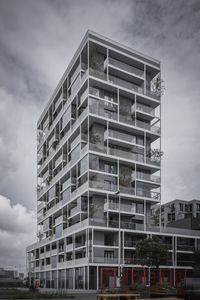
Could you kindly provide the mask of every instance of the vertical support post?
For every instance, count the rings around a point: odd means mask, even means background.
[[[99,266],[97,266],[97,291],[99,288]]]

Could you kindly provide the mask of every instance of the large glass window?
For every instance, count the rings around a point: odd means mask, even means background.
[[[83,267],[81,268],[76,268],[75,271],[75,288],[78,289],[83,289],[84,276]]]
[[[74,278],[73,273],[73,269],[67,269],[66,272],[66,288],[69,289],[73,289],[73,284]]]

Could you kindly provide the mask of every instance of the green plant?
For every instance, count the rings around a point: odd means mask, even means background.
[[[129,167],[122,166],[120,167],[119,178],[119,184],[123,186],[130,186],[131,182],[132,182],[131,175],[132,169]]]
[[[123,116],[129,116],[130,114],[129,110],[123,107],[120,107],[120,114]]]
[[[171,289],[171,286],[169,282],[167,281],[162,281],[160,285],[161,289]]]
[[[159,225],[160,215],[160,211],[161,210],[157,209],[154,214],[153,217],[154,225],[157,226]]]
[[[132,120],[135,121],[136,120],[136,116],[133,112],[131,115]]]
[[[159,149],[150,149],[148,155],[147,156],[156,160],[159,160],[164,154],[164,152]]]
[[[94,217],[95,213],[98,211],[98,207],[93,203],[90,203],[89,208],[89,217]]]
[[[94,134],[94,133],[90,131],[89,134],[89,138],[91,143],[95,144],[101,142],[101,139],[99,135],[98,134]]]
[[[164,93],[165,89],[164,84],[164,80],[161,79],[160,76],[157,76],[152,80],[151,85],[152,93],[156,95],[157,96],[162,96]]]
[[[76,107],[74,106],[72,106],[71,111],[72,118],[76,119]]]
[[[168,259],[168,248],[167,246],[160,243],[159,244],[159,239],[156,235],[151,238],[145,239],[138,242],[136,246],[136,257],[141,260],[141,264],[144,266],[145,265],[149,267],[154,267],[159,268],[160,265],[164,265],[167,263]]]
[[[71,161],[71,153],[69,153],[68,156],[68,162]]]

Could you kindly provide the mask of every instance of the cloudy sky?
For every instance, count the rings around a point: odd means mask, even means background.
[[[25,266],[25,246],[35,240],[36,222],[35,214],[36,202],[36,123],[39,116],[78,46],[86,31],[90,29],[129,46],[162,61],[162,76],[164,80],[166,90],[162,100],[162,148],[164,155],[162,162],[162,201],[164,202],[179,198],[188,200],[195,198],[200,199],[200,82],[200,1],[186,0],[114,0],[110,1],[78,0],[69,1],[65,0],[0,0],[0,196],[0,266]]]

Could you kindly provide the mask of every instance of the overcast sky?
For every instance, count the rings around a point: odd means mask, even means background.
[[[86,0],[74,1],[50,0],[0,0],[0,196],[0,266],[12,266],[25,265],[25,246],[34,240],[36,228],[35,210],[36,206],[36,123],[39,116],[62,75],[85,33],[90,29],[160,60],[162,68],[162,75],[166,89],[165,94],[162,98],[162,148],[164,155],[162,162],[162,201],[166,202],[178,198],[189,200],[195,198],[200,200],[200,82],[200,1],[186,0],[125,0],[102,1]]]

